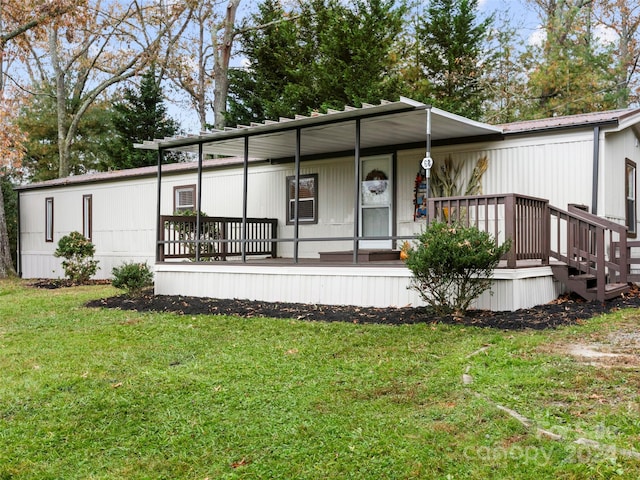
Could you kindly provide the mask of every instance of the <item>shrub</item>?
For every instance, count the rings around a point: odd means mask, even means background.
[[[112,283],[114,287],[126,290],[130,295],[139,295],[144,288],[153,284],[153,274],[146,262],[144,263],[126,262],[119,267],[114,267],[112,271],[113,279]]]
[[[461,317],[469,307],[470,303],[491,286],[493,271],[500,259],[510,249],[510,240],[499,247],[490,235],[475,228],[438,222],[434,222],[419,236],[417,244],[406,250],[406,264],[413,274],[411,285],[430,306],[439,314],[453,314]]]
[[[93,259],[95,252],[95,247],[92,242],[76,231],[69,234],[63,237],[59,240],[57,249],[54,253],[54,257],[61,257],[65,259],[62,264],[66,277],[75,283],[84,284],[95,274],[98,269],[98,261]]]

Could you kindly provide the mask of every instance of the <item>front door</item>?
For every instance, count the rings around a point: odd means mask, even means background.
[[[393,197],[392,186],[392,155],[381,155],[379,156],[366,157],[361,159],[361,195],[360,206],[361,210],[360,219],[360,236],[367,237],[387,237],[391,235],[392,227],[392,201]],[[374,240],[360,240],[360,249],[392,249],[392,241],[388,239]]]

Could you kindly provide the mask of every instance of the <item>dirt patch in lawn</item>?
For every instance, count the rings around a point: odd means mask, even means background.
[[[590,342],[582,342],[547,345],[541,349],[548,353],[562,353],[573,357],[582,363],[598,367],[611,368],[627,368],[636,369],[640,368],[640,326],[631,324],[623,325],[617,330],[609,332],[600,336],[589,338]]]

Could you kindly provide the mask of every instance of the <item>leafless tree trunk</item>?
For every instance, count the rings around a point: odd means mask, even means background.
[[[223,129],[225,125],[225,119],[227,98],[229,86],[228,69],[232,51],[233,41],[235,34],[235,18],[237,9],[241,0],[230,0],[228,4],[225,18],[223,23],[221,39],[218,39],[217,35],[212,35],[212,40],[215,48],[214,67],[214,77],[215,81],[214,94],[214,125],[216,129]]]

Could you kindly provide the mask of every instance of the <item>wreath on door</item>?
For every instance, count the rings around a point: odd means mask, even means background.
[[[374,169],[367,174],[365,178],[369,192],[375,195],[381,194],[385,192],[387,188],[387,182],[388,178],[386,174],[382,171],[378,169]]]

